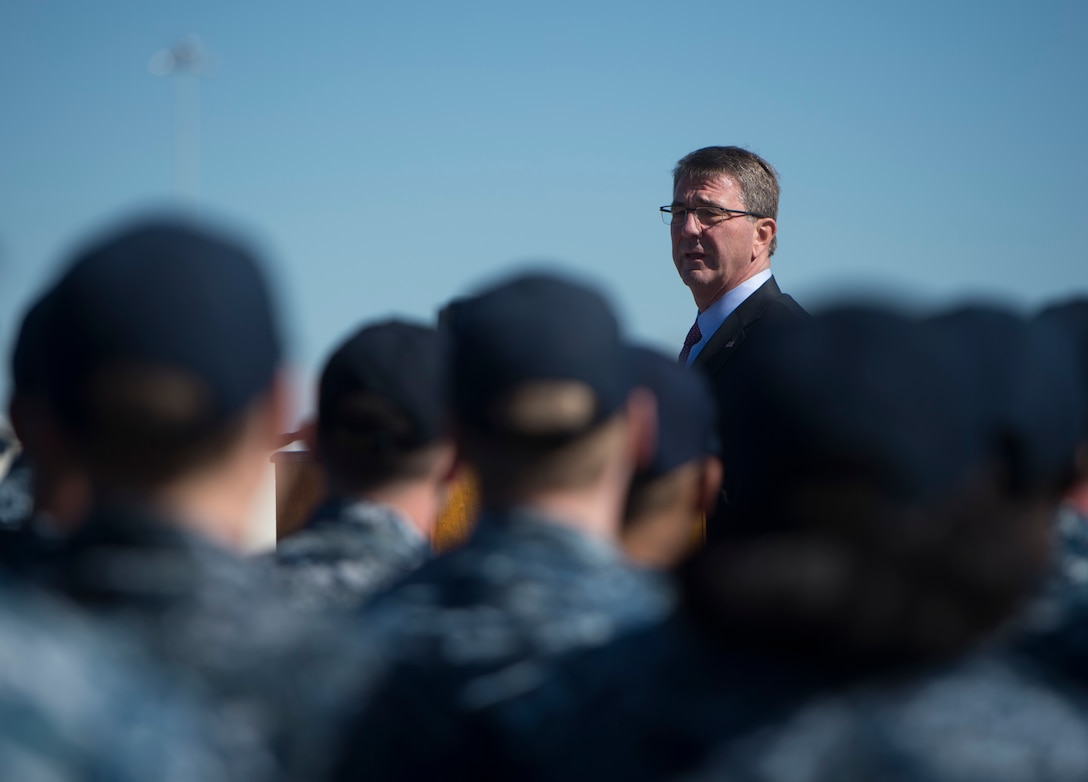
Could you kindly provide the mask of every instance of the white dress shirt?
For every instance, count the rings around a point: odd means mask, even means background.
[[[753,293],[773,276],[770,268],[756,274],[725,293],[702,313],[698,313],[697,320],[702,339],[693,346],[688,356],[687,365],[690,366],[708,342],[731,314]]]

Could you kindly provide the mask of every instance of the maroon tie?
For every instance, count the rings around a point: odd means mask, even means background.
[[[702,339],[702,336],[697,319],[686,336],[683,346],[678,358],[680,365],[686,365],[692,348]]]

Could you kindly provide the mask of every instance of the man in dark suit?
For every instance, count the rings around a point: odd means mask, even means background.
[[[674,170],[674,193],[671,205],[660,207],[665,221],[670,226],[673,260],[684,283],[691,291],[699,312],[679,356],[681,363],[700,368],[711,378],[718,403],[724,473],[723,496],[707,527],[710,536],[728,513],[728,504],[743,487],[743,455],[731,440],[730,416],[738,413],[727,402],[732,389],[744,376],[744,357],[757,353],[760,336],[774,324],[808,317],[805,312],[790,296],[782,293],[772,275],[769,261],[777,246],[778,179],[774,168],[756,154],[733,146],[700,148],[681,159]]]

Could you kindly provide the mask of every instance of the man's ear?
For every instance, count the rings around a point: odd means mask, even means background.
[[[769,248],[777,233],[777,225],[775,219],[769,218],[758,218],[753,241],[753,257],[757,258],[766,253],[769,252]]]
[[[712,515],[718,501],[723,475],[722,462],[716,457],[710,456],[704,458],[700,472],[700,477],[698,498],[699,502],[698,510],[708,515]]]
[[[657,402],[652,392],[646,388],[638,387],[630,393],[627,403],[627,415],[629,430],[630,458],[637,470],[650,465],[657,446]]]

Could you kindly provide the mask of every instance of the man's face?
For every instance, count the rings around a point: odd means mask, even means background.
[[[772,220],[755,220],[742,215],[731,216],[712,226],[703,226],[690,212],[683,220],[675,219],[670,228],[674,263],[683,281],[691,291],[700,312],[722,295],[756,273],[769,267],[768,247],[770,239],[760,226],[771,222],[771,238],[774,230]],[[681,179],[676,183],[672,205],[680,207],[713,206],[736,210],[746,210],[739,188],[730,177],[721,176],[710,179]]]

